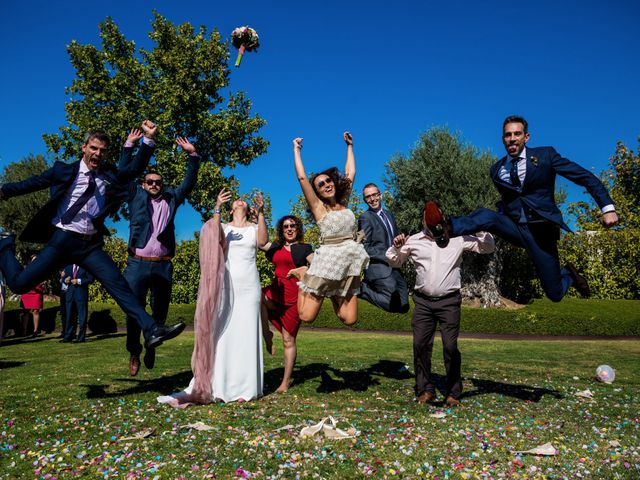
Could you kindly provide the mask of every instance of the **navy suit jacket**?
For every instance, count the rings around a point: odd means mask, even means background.
[[[502,199],[498,204],[498,211],[507,215],[516,223],[520,221],[521,213],[524,209],[527,220],[545,219],[570,232],[570,230],[563,220],[562,215],[555,202],[555,185],[556,175],[560,175],[577,184],[586,188],[600,208],[613,203],[606,189],[597,177],[587,170],[574,162],[561,156],[553,147],[526,147],[526,176],[521,188],[517,188],[509,182],[501,179],[499,173],[503,167],[507,172],[511,169],[510,157],[506,156],[493,165],[490,171],[491,177]]]
[[[169,250],[172,256],[175,251],[175,230],[174,221],[177,208],[182,204],[193,189],[196,183],[201,157],[194,155],[189,155],[186,175],[181,185],[176,188],[163,188],[162,196],[169,204],[169,215],[166,227],[157,237],[161,244]],[[150,196],[140,185],[134,182],[129,185],[130,232],[129,249],[132,253],[137,248],[144,248],[148,240],[151,226],[151,217],[148,203]]]
[[[19,182],[9,183],[2,185],[1,189],[5,199],[49,188],[50,192],[49,200],[34,216],[20,235],[20,239],[26,242],[39,243],[45,243],[49,241],[55,231],[55,227],[52,222],[56,215],[60,203],[76,178],[79,170],[81,160],[72,163],[56,162],[51,168],[40,174]],[[105,208],[98,218],[93,219],[93,223],[99,234],[109,235],[109,230],[103,225],[106,217],[117,210],[126,199],[129,183],[143,172],[155,148],[142,143],[134,157],[133,152],[134,147],[123,148],[120,160],[117,167],[110,164],[101,164],[100,171],[106,183],[105,194]]]
[[[370,209],[361,214],[358,220],[358,229],[364,231],[365,237],[363,241],[363,245],[370,258],[370,263],[365,272],[365,278],[385,278],[392,274],[392,269],[389,265],[386,256],[386,252],[390,245],[387,234],[387,230],[382,220],[377,213]],[[398,231],[394,215],[388,210],[384,209],[385,214],[393,227],[394,235],[397,235]]]
[[[88,285],[94,281],[94,277],[86,270],[79,265],[76,278],[80,279],[81,283],[78,285],[69,284],[66,293],[66,298],[72,298],[73,300],[88,301]],[[69,265],[65,267],[64,272],[65,277],[73,277],[73,265]]]

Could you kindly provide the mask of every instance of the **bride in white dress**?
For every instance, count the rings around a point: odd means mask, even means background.
[[[253,201],[257,208],[258,225],[248,220],[249,207],[244,200],[235,200],[232,205],[232,221],[223,225],[220,220],[222,205],[231,199],[231,193],[223,189],[218,196],[213,218],[206,223],[202,230],[200,250],[201,276],[196,313],[196,335],[192,365],[194,377],[184,391],[174,395],[157,397],[159,402],[181,407],[196,403],[206,403],[216,400],[227,402],[252,400],[262,395],[263,379],[262,335],[260,317],[261,292],[259,275],[256,265],[256,249],[268,243],[268,233],[262,208],[264,203],[259,193]]]

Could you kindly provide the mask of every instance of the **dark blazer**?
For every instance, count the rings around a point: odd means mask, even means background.
[[[56,161],[52,167],[41,174],[33,176],[23,181],[5,184],[0,188],[5,198],[9,198],[49,188],[50,192],[49,201],[34,216],[20,235],[20,239],[27,242],[40,243],[46,243],[51,237],[55,231],[55,227],[52,223],[60,203],[76,178],[79,170],[81,160],[70,163]],[[134,147],[123,148],[118,166],[107,164],[101,165],[100,172],[107,183],[105,191],[105,208],[101,215],[92,221],[99,234],[109,235],[109,231],[104,225],[105,218],[118,209],[125,200],[129,183],[142,173],[152,155],[154,148],[142,143],[134,157],[133,153]]]
[[[67,298],[72,298],[73,300],[88,301],[88,285],[94,281],[94,277],[86,270],[79,266],[76,279],[77,277],[82,282],[78,285],[68,284],[66,295]],[[73,277],[73,265],[67,265],[64,270],[65,277]]]
[[[365,272],[365,279],[370,278],[384,278],[391,275],[392,269],[389,265],[386,256],[387,249],[391,246],[388,239],[386,228],[382,220],[375,211],[369,209],[361,214],[358,220],[358,229],[364,231],[365,237],[363,241],[363,245],[370,258],[370,263]],[[398,230],[394,215],[388,210],[384,209],[385,214],[389,220],[393,228],[394,234],[397,235]]]
[[[511,167],[509,157],[505,156],[493,165],[490,170],[491,177],[502,198],[501,202],[497,203],[498,211],[508,216],[515,222],[519,222],[521,213],[523,209],[528,220],[545,219],[570,232],[570,230],[563,220],[562,215],[556,204],[554,195],[556,175],[560,175],[577,184],[586,188],[600,208],[614,203],[603,185],[597,177],[581,166],[563,157],[553,147],[526,147],[526,176],[521,188],[516,187],[509,182],[501,179],[499,174],[502,167],[508,172]]]
[[[163,188],[162,197],[169,203],[169,215],[167,224],[164,230],[160,232],[157,238],[170,252],[171,257],[175,252],[175,228],[174,221],[177,208],[182,204],[193,189],[196,183],[201,157],[194,155],[189,155],[187,170],[182,184],[176,188]],[[148,203],[150,198],[148,192],[141,187],[137,182],[132,182],[129,187],[130,234],[129,243],[129,250],[133,252],[137,248],[144,248],[148,239],[151,226],[151,218]]]
[[[310,244],[302,243],[296,243],[291,245],[291,251],[293,262],[296,267],[300,267],[308,265],[307,257],[313,253],[313,248]],[[276,242],[273,242],[270,247],[265,253],[266,256],[269,261],[273,262],[273,258],[276,252],[282,248],[281,245]]]

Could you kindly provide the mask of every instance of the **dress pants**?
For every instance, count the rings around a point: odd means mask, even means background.
[[[438,300],[429,299],[416,290],[413,296],[415,305],[412,318],[414,365],[416,377],[415,394],[419,395],[425,392],[435,392],[435,386],[431,372],[431,360],[433,345],[437,324],[440,323],[446,378],[446,394],[458,399],[462,393],[461,368],[461,355],[457,345],[457,341],[460,327],[461,295],[459,291]]]
[[[559,228],[556,224],[546,221],[527,223],[517,223],[507,216],[488,209],[479,209],[465,217],[451,217],[451,223],[452,229],[451,236],[457,236],[475,233],[481,231],[486,231],[499,236],[517,246],[525,248],[533,262],[545,293],[550,300],[557,302],[563,298],[569,288],[574,282],[568,270],[560,267],[557,245],[559,238]]]
[[[361,291],[358,297],[388,312],[395,313],[404,313],[409,312],[408,291],[406,282],[399,269],[392,269],[391,275],[384,278],[373,278],[365,276],[365,278],[361,285]]]
[[[146,337],[151,334],[157,324],[140,303],[129,287],[113,260],[101,249],[103,244],[102,236],[95,235],[88,238],[75,233],[57,229],[50,240],[44,247],[33,262],[24,267],[19,263],[10,247],[0,249],[0,269],[4,273],[7,284],[12,291],[18,294],[27,292],[35,285],[45,280],[53,273],[70,264],[77,264],[89,271],[104,287],[126,314],[134,318],[144,333]]]
[[[88,286],[81,287],[75,286],[69,286],[66,295],[66,303],[65,307],[66,317],[66,325],[64,333],[64,341],[70,341],[74,339],[76,331],[76,322],[78,327],[77,342],[84,342],[86,339],[86,334],[88,315]],[[77,317],[77,322],[74,317],[74,313]]]
[[[123,274],[131,289],[141,305],[146,305],[147,293],[150,292],[150,304],[152,311],[152,316],[158,324],[165,324],[171,299],[173,266],[171,260],[154,261],[144,260],[129,256],[126,269]],[[139,355],[143,349],[140,340],[140,328],[134,317],[127,316],[127,338],[126,347],[130,354]]]

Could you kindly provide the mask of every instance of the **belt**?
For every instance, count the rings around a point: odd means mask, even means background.
[[[352,235],[337,237],[331,237],[321,238],[321,245],[336,245],[342,243],[346,241],[352,240],[358,243],[362,243],[365,237],[364,230],[360,230]]]
[[[84,234],[64,229],[60,228],[58,229],[64,232],[64,233],[84,241],[89,241],[95,238],[99,235],[98,233],[92,234]]]
[[[415,295],[423,299],[425,299],[433,302],[438,301],[449,298],[459,295],[460,291],[458,290],[455,291],[447,294],[443,296],[428,296],[417,290],[414,290],[414,295]]]
[[[149,261],[154,262],[167,261],[171,261],[173,257],[169,256],[155,257],[147,257],[136,255],[130,255],[134,258],[138,260]]]

